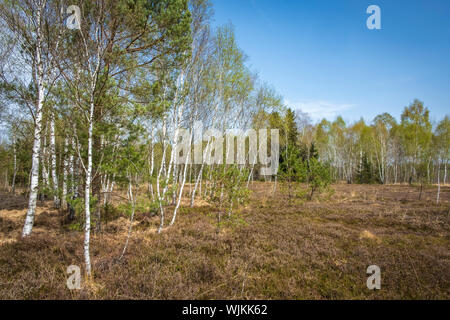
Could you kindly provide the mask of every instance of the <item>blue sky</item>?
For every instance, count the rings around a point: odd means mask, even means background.
[[[217,26],[230,22],[234,25],[238,44],[249,57],[248,63],[264,80],[273,85],[291,107],[309,112],[314,122],[323,117],[333,120],[340,113],[348,122],[363,118],[370,122],[378,113],[387,112],[399,119],[404,107],[408,105],[416,98],[421,99],[430,110],[432,120],[439,120],[450,112],[450,0],[391,0],[387,1],[341,0],[212,0],[214,5],[213,25]],[[366,20],[371,15],[366,13],[367,7],[373,4],[381,8],[381,30],[369,30],[366,26]]]

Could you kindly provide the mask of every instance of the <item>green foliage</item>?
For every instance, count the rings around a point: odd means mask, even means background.
[[[312,142],[310,147],[309,150],[309,157],[312,158],[319,159],[319,153],[317,147],[316,149],[316,145],[315,142]]]
[[[303,159],[302,155],[300,148],[290,144],[287,148],[280,153],[279,177],[281,181],[294,182],[302,182],[306,181],[307,173],[307,166]]]
[[[401,123],[403,144],[405,148],[406,154],[412,158],[414,164],[424,156],[430,144],[432,135],[432,127],[429,118],[429,110],[423,106],[423,102],[416,99],[409,107],[405,107],[404,111],[401,116]]]
[[[365,184],[381,183],[376,169],[374,169],[372,162],[370,162],[366,154],[364,152],[361,162],[358,167],[355,178],[356,183]]]
[[[228,214],[230,215],[233,209],[246,204],[249,198],[249,191],[246,186],[246,183],[248,175],[248,170],[244,169],[241,170],[237,165],[218,165],[211,172],[213,181],[209,195],[208,202],[215,205],[219,211],[219,223],[222,209],[228,210]]]
[[[311,200],[315,192],[321,192],[330,185],[331,181],[329,166],[325,165],[317,160],[316,158],[311,158],[309,162],[308,179],[309,188],[311,192],[309,197]]]
[[[450,159],[450,116],[445,116],[438,124],[435,130],[435,133],[433,139],[433,143],[435,155],[443,161]]]
[[[73,231],[77,231],[82,232],[84,228],[84,210],[85,202],[83,198],[76,198],[74,199],[71,195],[67,197],[67,202],[68,206],[72,208],[74,211],[74,219],[68,226],[69,229]]]
[[[136,201],[134,208],[136,214],[150,212],[155,213],[159,210],[159,205],[157,201],[149,201],[149,199],[145,197],[139,197]],[[133,205],[130,200],[127,202],[121,203],[114,209],[117,210],[122,215],[126,216],[128,218],[132,215]]]
[[[68,195],[67,200],[68,205],[72,208],[74,209],[75,213],[74,221],[69,225],[69,229],[77,231],[82,231],[84,228],[84,216],[85,202],[84,198],[73,198],[72,195]],[[91,212],[96,207],[98,200],[96,196],[92,196],[94,197],[90,197],[90,204]],[[95,226],[96,222],[97,221],[92,221],[92,226]]]
[[[291,198],[294,192],[299,197],[304,197],[307,193],[300,189],[298,184],[302,182],[307,184],[309,190],[309,194],[308,198],[311,200],[315,192],[320,192],[326,189],[331,184],[330,166],[321,162],[314,156],[309,159],[305,157],[305,153],[300,148],[292,146],[288,146],[287,150],[283,151],[281,155],[280,171],[279,176],[281,181],[287,182],[288,186],[289,197]]]

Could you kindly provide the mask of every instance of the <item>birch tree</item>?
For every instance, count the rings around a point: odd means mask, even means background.
[[[45,0],[16,0],[0,3],[0,17],[7,27],[9,39],[9,43],[15,44],[12,51],[14,57],[19,59],[14,63],[22,63],[23,74],[14,69],[15,74],[2,72],[2,77],[5,82],[13,82],[15,86],[14,90],[18,97],[28,105],[35,124],[33,148],[32,150],[30,188],[28,206],[24,227],[22,233],[23,237],[30,236],[33,227],[38,189],[39,167],[43,110],[46,96],[54,81],[57,76],[53,72],[54,61],[56,57],[52,54],[59,45],[59,32],[50,25],[55,22],[55,15],[58,11]],[[28,86],[23,81],[32,81],[34,89],[31,98],[24,89]]]
[[[85,148],[85,160],[80,156],[81,163],[85,173],[85,228],[84,255],[87,275],[91,274],[91,267],[89,250],[91,214],[91,192],[92,182],[95,177],[93,170],[93,150],[95,123],[104,118],[107,113],[103,103],[106,98],[112,95],[120,99],[123,104],[134,96],[133,88],[126,86],[140,75],[139,71],[151,65],[160,57],[171,56],[173,61],[177,61],[185,50],[189,43],[189,26],[190,18],[186,2],[182,0],[172,1],[161,1],[153,6],[148,6],[144,1],[95,1],[91,3],[79,2],[81,12],[80,29],[74,32],[69,38],[65,59],[59,66],[71,93],[71,99],[85,121],[87,128],[87,134]],[[122,90],[115,91],[115,85]],[[81,54],[70,54],[77,51]]]
[[[435,133],[433,139],[433,147],[435,154],[437,165],[437,179],[438,189],[436,199],[436,203],[439,203],[441,184],[441,167],[445,166],[446,168],[448,160],[450,156],[450,118],[447,116],[439,122],[435,130]],[[446,169],[444,169],[444,177],[446,172]],[[444,185],[445,183],[445,177],[444,179]]]

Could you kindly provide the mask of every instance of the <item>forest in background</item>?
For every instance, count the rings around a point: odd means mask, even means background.
[[[388,184],[402,183],[426,185],[438,184],[435,202],[439,202],[440,185],[447,182],[450,136],[450,120],[448,116],[433,124],[430,120],[430,110],[418,99],[405,107],[399,122],[386,112],[367,123],[363,120],[347,124],[340,116],[332,122],[325,119],[316,124],[302,111],[289,109],[280,95],[248,67],[247,57],[237,44],[232,25],[211,28],[212,6],[207,0],[125,1],[75,1],[11,0],[0,3],[0,108],[3,133],[0,148],[0,175],[3,188],[9,192],[23,192],[29,199],[22,235],[27,238],[32,232],[37,200],[50,199],[74,228],[84,232],[84,256],[87,275],[91,272],[90,235],[92,230],[101,232],[102,216],[110,205],[110,195],[116,190],[125,190],[131,222],[134,216],[137,194],[145,193],[160,220],[159,231],[174,224],[188,184],[188,207],[203,199],[216,207],[219,221],[247,202],[249,182],[253,180],[273,181],[286,182],[302,182],[307,184],[309,199],[333,182]],[[279,173],[274,176],[261,176],[261,166],[252,162],[252,155],[247,148],[246,165],[209,164],[212,140],[197,142],[190,136],[191,143],[203,143],[202,164],[177,164],[180,128],[192,128],[199,120],[205,129],[214,128],[225,134],[228,129],[278,129],[280,138]],[[64,8],[74,4],[81,7],[80,30],[66,28]]]

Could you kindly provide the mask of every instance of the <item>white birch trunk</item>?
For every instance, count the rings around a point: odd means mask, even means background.
[[[74,166],[74,157],[73,152],[75,149],[75,141],[73,137],[71,140],[71,145],[72,149],[70,153],[69,160],[69,167],[70,185],[70,189],[69,193],[73,196],[75,192],[75,185]]]
[[[191,194],[190,207],[193,207],[194,205],[195,199],[195,195],[200,182],[200,187],[201,185],[201,179],[203,172],[204,163],[202,163],[198,174],[196,179],[194,187]],[[200,193],[201,195],[201,190]]]
[[[444,167],[444,176],[443,181],[444,185],[446,185],[447,171],[447,161],[449,160],[446,160]]]
[[[149,192],[151,195],[153,202],[154,200],[154,193],[152,179],[153,174],[154,170],[154,153],[153,134],[153,129],[152,129],[150,142],[151,148],[149,164]]]
[[[15,194],[15,182],[17,170],[17,162],[16,145],[16,141],[14,136],[13,141],[13,174],[11,188],[12,193]]]
[[[191,154],[192,135],[191,134],[190,142],[187,155],[185,161],[183,174],[182,181],[179,192],[178,199],[173,215],[170,225],[173,225],[176,219],[177,213],[177,211],[179,207],[181,202],[182,194],[184,187],[186,179],[186,175],[188,164]]]
[[[174,143],[172,147],[172,160],[173,164],[172,179],[172,187],[173,191],[172,198],[172,204],[175,204],[176,198],[177,185],[178,185],[177,181],[178,167],[177,161],[178,155],[176,151],[177,150],[179,134],[181,119],[183,112],[184,107],[184,103],[181,103],[174,111]],[[183,69],[177,81],[177,88],[175,94],[175,107],[178,101],[179,90],[181,90],[184,84],[184,71]]]
[[[63,174],[62,195],[62,200],[61,198],[62,209],[65,210],[67,209],[67,200],[66,202],[68,188],[67,190],[68,172],[68,144],[68,139],[69,138],[65,137],[64,144],[64,151],[63,158],[64,156],[63,163]]]
[[[157,176],[156,187],[157,185],[157,193],[160,210],[160,225],[158,229],[158,233],[160,233],[164,225],[164,209],[162,205],[162,198],[160,190],[160,179],[164,168],[166,153],[166,123],[164,118],[163,123],[163,138],[162,136],[163,142],[163,152],[162,156],[160,169]]]
[[[113,174],[112,181],[110,185],[109,191],[109,195],[111,195],[113,191],[115,184],[115,174]]]
[[[107,203],[107,198],[110,184],[110,180],[109,175],[106,174],[102,179],[102,184],[101,182],[102,187],[103,199],[103,205],[105,206]]]
[[[60,204],[59,195],[59,190],[58,179],[56,169],[56,163],[55,130],[55,118],[54,111],[51,112],[50,131],[50,141],[51,163],[51,170],[53,187],[54,199],[54,204],[56,208],[59,208]]]
[[[46,130],[44,134],[42,150],[41,156],[42,174],[42,178],[44,186],[47,188],[49,187],[49,177],[47,168],[46,164],[47,152],[46,148],[47,142],[47,127],[46,125]]]
[[[440,191],[440,160],[438,160],[438,177],[437,175],[438,188],[436,202],[437,205],[439,203]]]
[[[91,97],[88,135],[88,158],[86,171],[85,188],[85,228],[84,251],[84,255],[86,272],[89,277],[91,275],[91,271],[90,252],[89,253],[90,245],[90,198],[91,186],[92,164],[92,155],[93,133],[93,120],[94,106],[93,97]]]
[[[253,173],[255,164],[253,162],[250,173],[249,174],[247,182],[247,187],[246,185],[247,189],[249,187],[250,179],[254,180],[251,178],[253,177]],[[253,183],[252,181],[252,185],[253,187]]]
[[[209,152],[209,147],[211,142],[210,138],[207,143],[205,152],[202,156],[202,162],[198,175],[196,179],[195,185],[191,195],[190,206],[193,207],[194,205],[195,199],[195,195],[198,187],[200,184],[200,190],[199,192],[201,196],[201,183],[203,172],[204,164],[205,166],[206,156],[207,156]]]
[[[33,146],[32,153],[32,161],[30,183],[30,189],[27,213],[22,233],[22,237],[30,236],[34,222],[34,220],[38,190],[39,168],[39,160],[41,144],[42,116],[44,97],[44,90],[45,86],[44,81],[44,71],[41,53],[42,48],[41,27],[40,23],[41,19],[42,7],[38,7],[36,14],[36,16],[38,23],[37,30],[36,53],[36,72],[37,96],[35,118],[35,125]]]

